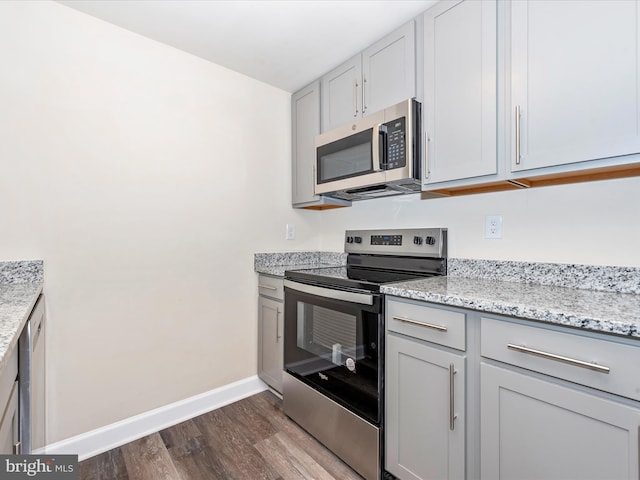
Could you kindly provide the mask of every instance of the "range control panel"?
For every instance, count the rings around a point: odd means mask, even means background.
[[[345,235],[345,253],[386,255],[432,257],[437,258],[447,258],[447,228],[420,228],[415,229],[366,230],[346,230]]]

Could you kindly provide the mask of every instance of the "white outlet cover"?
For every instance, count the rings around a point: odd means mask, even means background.
[[[503,219],[501,215],[487,215],[485,218],[485,238],[490,239],[498,239],[502,238]]]
[[[290,240],[296,239],[295,238],[295,224],[286,224],[286,230],[285,239]]]

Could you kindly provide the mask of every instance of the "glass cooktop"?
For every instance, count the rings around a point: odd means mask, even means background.
[[[380,291],[380,285],[385,284],[409,280],[434,275],[429,273],[419,272],[413,272],[397,271],[365,268],[354,266],[341,266],[337,267],[324,267],[296,270],[291,270],[285,271],[285,278],[301,282],[325,286],[341,287],[364,290],[375,292]]]

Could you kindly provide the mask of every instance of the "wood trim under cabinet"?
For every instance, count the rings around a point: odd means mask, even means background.
[[[422,192],[421,199],[438,198],[445,196],[455,196],[503,191],[558,185],[604,180],[635,177],[640,176],[640,164],[613,166],[584,170],[515,179],[496,182],[439,189]]]

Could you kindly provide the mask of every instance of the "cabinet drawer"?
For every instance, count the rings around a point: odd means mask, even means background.
[[[387,330],[464,351],[466,347],[466,336],[465,331],[466,313],[432,306],[426,303],[407,301],[387,298]]]
[[[8,401],[15,381],[18,373],[18,350],[17,344],[9,356],[6,364],[0,373],[0,417]]]
[[[490,358],[555,377],[640,401],[640,377],[637,366],[640,365],[640,341],[637,347],[602,338],[597,338],[509,322],[491,318],[481,317],[481,355]]]
[[[284,300],[284,293],[283,278],[279,277],[275,277],[261,274],[259,275],[258,284],[259,294],[262,295],[281,300]]]

